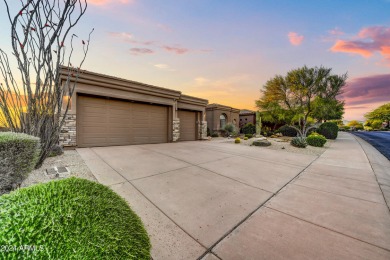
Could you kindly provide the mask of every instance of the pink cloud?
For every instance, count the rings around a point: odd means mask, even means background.
[[[153,54],[154,52],[153,50],[146,48],[131,48],[130,51],[133,55],[148,54]]]
[[[344,93],[340,97],[346,101],[346,105],[352,106],[366,104],[390,101],[390,74],[383,74],[379,75],[375,75],[366,77],[356,78],[352,79],[344,88]]]
[[[288,35],[289,40],[292,45],[296,46],[300,45],[303,41],[304,40],[304,36],[302,35],[297,34],[299,33],[293,32],[289,32]]]
[[[374,75],[370,76],[351,79],[344,88],[344,93],[339,96],[338,98],[345,101],[345,113],[344,117],[348,120],[356,119],[360,120],[364,120],[364,114],[384,103],[390,102],[390,74],[382,74],[380,75]]]
[[[125,4],[129,4],[134,2],[134,0],[88,0],[88,4],[99,5],[101,6],[104,5],[115,3]]]
[[[184,54],[190,51],[189,49],[180,47],[166,46],[161,47],[169,52],[172,52],[178,54]]]
[[[131,34],[126,32],[109,32],[109,33],[112,37],[117,38],[125,42],[136,44],[145,45],[152,45],[156,42],[154,41],[140,41],[133,38],[135,37]]]
[[[366,58],[370,57],[376,52],[380,53],[381,57],[382,55],[386,61],[390,63],[390,27],[380,26],[374,26],[361,29],[357,36],[350,40],[337,40],[333,46],[332,45],[331,51],[336,52],[342,52],[356,54],[360,55]]]

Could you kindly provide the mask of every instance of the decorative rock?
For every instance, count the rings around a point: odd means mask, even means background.
[[[256,146],[260,146],[264,147],[266,146],[270,146],[271,144],[268,140],[264,139],[258,139],[254,141],[253,141],[252,145]]]

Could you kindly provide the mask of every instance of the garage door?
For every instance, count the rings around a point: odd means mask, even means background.
[[[78,96],[77,103],[77,143],[79,147],[107,146],[116,145],[146,144],[153,143],[163,143],[168,141],[168,107],[130,102],[125,101],[85,96]]]
[[[196,140],[196,112],[180,110],[178,112],[178,116],[180,120],[180,141],[191,141]]]

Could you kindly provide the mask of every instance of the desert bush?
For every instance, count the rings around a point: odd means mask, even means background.
[[[235,143],[240,143],[241,141],[241,140],[238,136],[235,140]]]
[[[236,129],[234,125],[230,123],[229,123],[225,125],[224,130],[229,134],[233,133]]]
[[[291,140],[290,144],[295,147],[301,148],[305,148],[307,145],[307,143],[306,138],[302,137],[295,137]]]
[[[242,132],[245,134],[255,134],[256,132],[256,126],[252,123],[249,123],[245,124],[242,128]]]
[[[248,138],[249,139],[253,137],[253,134],[245,134],[244,136]]]
[[[54,145],[50,152],[49,157],[53,157],[58,156],[63,154],[64,152],[63,148],[59,145],[55,145],[55,147]]]
[[[285,125],[281,127],[276,131],[283,134],[283,136],[294,137],[298,136],[297,135],[297,130],[287,125]]]
[[[34,168],[38,160],[40,152],[40,139],[36,137],[30,136],[25,134],[9,132],[1,132],[0,135],[0,194],[7,193],[19,186],[22,182]]]
[[[21,250],[8,252],[0,251],[0,259],[133,259],[150,259],[150,244],[148,236],[139,217],[131,210],[126,201],[109,188],[98,183],[72,177],[58,181],[54,181],[20,189],[0,197],[1,208],[0,213],[0,244],[18,247],[25,245],[33,245],[42,250],[31,251],[27,250]]]
[[[210,136],[213,137],[219,137],[219,134],[216,132],[215,132]]]
[[[245,135],[244,140],[248,140],[248,136],[247,138]]]
[[[318,133],[324,136],[328,139],[336,139],[337,137],[339,128],[338,127],[336,123],[332,122],[326,122],[322,124],[321,124],[319,128],[317,130]]]
[[[349,131],[350,129],[350,127],[348,126],[339,126],[339,131]]]
[[[313,133],[306,138],[307,144],[312,146],[319,147],[323,147],[327,140],[324,136],[316,133]]]

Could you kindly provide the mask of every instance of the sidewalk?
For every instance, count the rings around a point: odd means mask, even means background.
[[[390,212],[387,204],[390,200],[390,162],[368,144],[347,133],[340,133],[336,142],[301,174],[228,236],[219,243],[211,250],[213,254],[208,254],[205,259],[236,259],[390,259]]]

